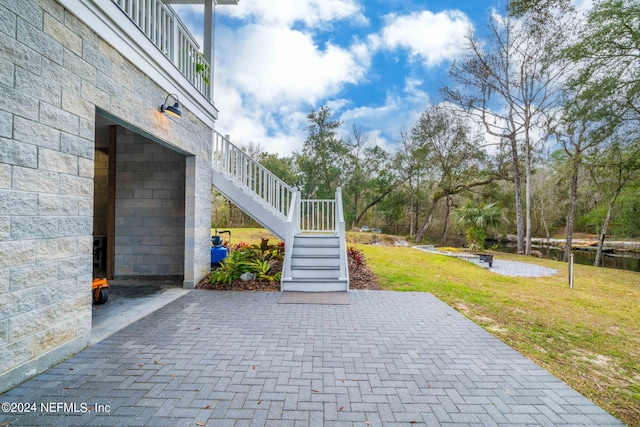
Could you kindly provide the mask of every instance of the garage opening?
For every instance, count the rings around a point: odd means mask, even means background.
[[[94,330],[113,322],[113,316],[122,317],[124,313],[141,312],[141,305],[149,304],[157,309],[157,304],[150,302],[155,298],[165,299],[167,290],[181,290],[184,278],[185,260],[185,193],[187,156],[157,142],[129,127],[123,126],[107,116],[97,113],[96,118],[94,189],[93,259],[93,277],[107,277],[109,285],[109,296],[105,305],[94,305]],[[124,326],[119,319],[111,328]]]

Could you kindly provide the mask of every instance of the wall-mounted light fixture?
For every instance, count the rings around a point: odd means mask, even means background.
[[[178,97],[176,94],[169,94],[166,98],[164,102],[160,107],[160,111],[162,112],[181,119],[182,113],[179,108],[180,107]],[[173,97],[176,101],[173,106],[167,104],[167,102],[170,97]]]

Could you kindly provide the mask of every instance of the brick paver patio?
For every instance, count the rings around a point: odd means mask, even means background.
[[[0,425],[59,426],[289,426],[536,425],[623,425],[593,403],[430,294],[377,291],[353,291],[349,293],[350,305],[325,305],[277,304],[279,293],[202,291],[195,290],[72,358],[0,396],[0,402],[36,403],[36,414],[0,414]],[[43,414],[41,404],[51,405],[48,412]]]

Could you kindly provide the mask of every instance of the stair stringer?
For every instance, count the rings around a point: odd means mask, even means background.
[[[287,229],[286,220],[281,214],[260,199],[253,196],[240,185],[215,169],[212,170],[212,185],[226,198],[236,205],[264,227],[286,242]]]

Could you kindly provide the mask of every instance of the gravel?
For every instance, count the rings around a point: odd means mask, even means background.
[[[555,275],[559,270],[544,267],[528,263],[494,259],[492,266],[489,270],[501,275],[517,277],[539,277]]]

